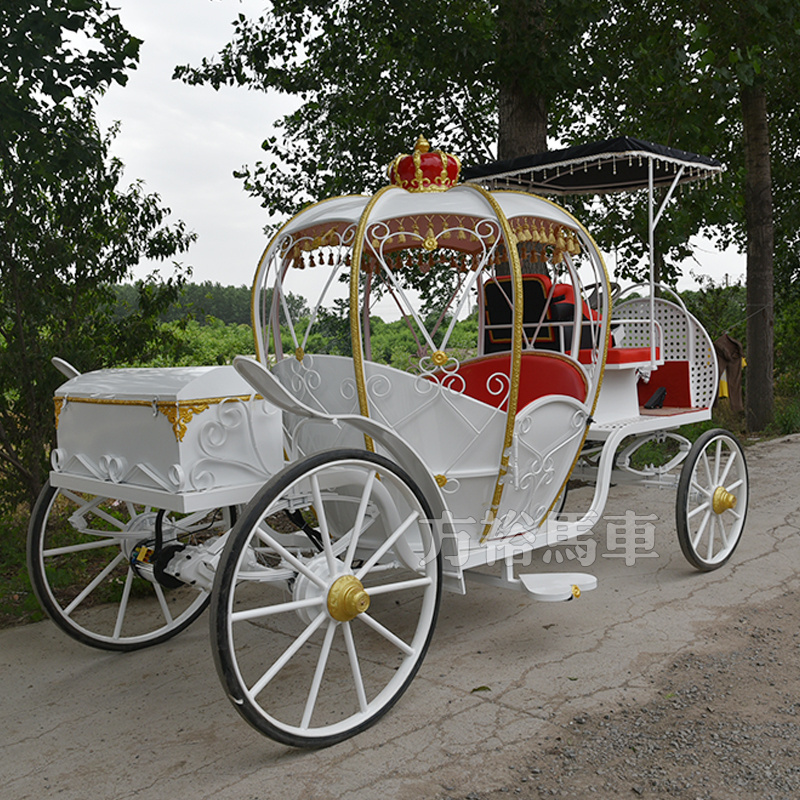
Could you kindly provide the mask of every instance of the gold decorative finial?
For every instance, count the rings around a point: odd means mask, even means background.
[[[420,135],[414,147],[414,152],[424,153],[428,153],[430,150],[430,145],[423,135]]]

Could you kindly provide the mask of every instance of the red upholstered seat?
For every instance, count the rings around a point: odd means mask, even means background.
[[[557,353],[523,352],[521,360],[518,411],[538,398],[549,395],[567,395],[584,403],[588,393],[588,384],[583,371],[570,359]],[[455,373],[436,372],[435,379],[444,385],[482,402],[506,411],[509,383],[507,378],[509,374],[511,353],[505,352],[478,357],[462,363]]]

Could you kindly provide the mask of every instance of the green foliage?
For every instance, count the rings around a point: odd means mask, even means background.
[[[54,438],[52,395],[61,378],[49,363],[52,356],[61,356],[82,370],[117,363],[133,357],[145,358],[169,342],[156,325],[157,316],[174,300],[183,280],[179,273],[162,284],[154,276],[137,284],[137,312],[122,325],[112,316],[115,298],[112,286],[143,258],[166,259],[186,249],[193,238],[181,224],[166,226],[168,212],[155,195],[145,193],[140,183],[120,189],[123,165],[108,154],[114,131],[104,137],[95,124],[93,102],[110,82],[124,83],[124,71],[135,63],[139,43],[124,31],[105,3],[88,0],[62,2],[28,1],[0,5],[0,31],[10,42],[0,58],[0,101],[3,119],[0,137],[0,506],[15,508],[19,502],[35,500],[47,470],[47,452]],[[92,37],[91,48],[74,45],[77,34]]]
[[[137,359],[117,366],[160,367],[229,364],[236,355],[252,354],[254,347],[252,329],[249,325],[237,324],[226,324],[219,320],[208,317],[203,325],[197,321],[163,323],[161,330],[168,333],[173,345],[171,352],[161,352],[155,355]]]
[[[127,70],[135,68],[141,42],[125,30],[110,4],[102,0],[4,0],[0,7],[0,41],[4,42],[0,69],[0,147],[7,148],[21,137],[36,132],[48,133],[42,118],[55,106],[73,99],[102,92],[112,83],[124,85],[127,81]],[[91,42],[91,47],[77,47],[74,43],[82,38]]]
[[[776,403],[776,412],[771,426],[770,427],[770,432],[779,435],[787,435],[800,432],[800,398],[794,396],[792,397],[779,397]]]
[[[16,624],[38,621],[44,617],[33,592],[27,572],[24,547],[19,544],[24,541],[28,520],[27,512],[23,509],[16,512],[7,512],[3,514],[1,523],[3,534],[0,538],[0,629]]]
[[[160,313],[160,320],[166,322],[176,322],[191,318],[201,323],[220,321],[227,324],[251,325],[251,288],[246,286],[224,286],[217,282],[206,281],[199,284],[188,282],[182,283],[176,298],[167,308]],[[119,320],[130,316],[132,312],[139,309],[139,292],[136,284],[122,283],[115,286],[116,303],[114,317]],[[294,319],[308,315],[309,312],[304,298],[289,292],[287,296],[287,303]],[[264,302],[270,305],[272,289],[266,290]]]
[[[746,288],[740,281],[730,284],[716,284],[708,277],[694,275],[702,286],[697,290],[691,290],[681,293],[681,297],[689,310],[701,323],[714,341],[726,331],[745,344],[746,330]]]

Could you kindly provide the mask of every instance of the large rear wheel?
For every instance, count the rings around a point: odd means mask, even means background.
[[[107,650],[134,650],[167,640],[189,626],[206,608],[210,593],[184,584],[163,572],[163,566],[187,544],[198,544],[231,528],[231,511],[217,510],[180,515],[144,505],[53,487],[47,482],[34,508],[28,532],[28,567],[33,589],[44,611],[64,632],[85,644]]]

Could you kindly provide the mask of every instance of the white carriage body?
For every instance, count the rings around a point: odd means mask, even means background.
[[[28,550],[36,595],[59,625],[78,640],[108,649],[132,649],[167,639],[199,617],[213,592],[211,620],[217,670],[234,705],[250,724],[278,741],[297,746],[333,745],[365,729],[390,708],[412,680],[430,642],[443,588],[464,593],[467,578],[553,602],[573,599],[598,584],[587,571],[520,572],[532,550],[589,534],[603,512],[610,485],[623,482],[677,489],[676,524],[682,553],[699,570],[715,569],[730,558],[745,524],[749,487],[742,446],[726,431],[707,430],[693,445],[677,428],[710,418],[719,378],[711,338],[674,293],[650,280],[644,294],[616,304],[602,255],[586,229],[561,206],[511,187],[593,191],[648,185],[652,254],[654,185],[674,186],[719,171],[709,160],[624,140],[603,147],[496,165],[476,177],[482,185],[457,184],[458,160],[419,141],[413,156],[399,156],[390,169],[392,183],[371,196],[336,198],[305,208],[274,236],[258,265],[252,295],[256,359],[237,357],[233,366],[106,370],[79,375],[62,361],[55,364],[70,378],[55,394],[58,447],[52,453],[53,473],[34,510]],[[372,332],[383,324],[373,302],[382,295],[393,299],[410,334],[390,355],[373,346]],[[560,514],[570,477],[595,486],[590,504],[575,514]],[[310,315],[285,285],[311,267],[317,272]],[[672,440],[657,466],[633,455],[650,440]],[[93,573],[78,593],[59,585],[59,571],[71,574],[88,564]],[[153,615],[129,614],[134,586],[150,592]],[[333,336],[311,333],[317,321],[332,325]],[[338,283],[348,283],[349,301],[335,296]]]
[[[257,396],[232,366],[135,369],[108,369],[81,374],[67,381],[56,391],[57,447],[51,454],[51,483],[59,488],[102,495],[183,513],[247,502],[259,487],[283,466],[281,411]]]

